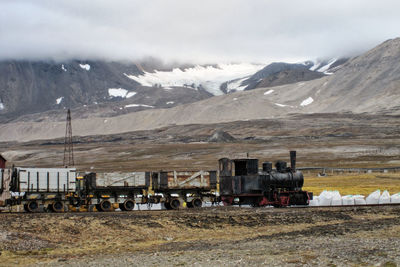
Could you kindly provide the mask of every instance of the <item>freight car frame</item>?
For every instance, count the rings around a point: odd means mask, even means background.
[[[75,191],[76,172],[76,168],[29,168],[17,167],[7,172],[2,171],[2,188],[4,189],[5,184],[10,190],[2,190],[2,197],[5,204],[10,206],[17,205],[23,205],[25,211],[30,212],[35,212],[40,210],[45,211],[62,212],[66,210],[66,204],[69,200],[68,198],[71,193]]]
[[[124,211],[129,211],[133,210],[136,204],[144,204],[148,202],[147,191],[150,184],[150,172],[143,172],[144,178],[144,183],[139,185],[128,185],[125,181],[124,186],[97,186],[97,174],[92,172],[77,177],[77,181],[76,192],[72,195],[69,196],[70,202],[73,210],[96,211],[113,211],[118,208]]]
[[[163,201],[166,209],[179,209],[184,202],[188,208],[200,208],[203,204],[203,202],[211,202],[215,203],[217,200],[215,193],[212,191],[217,189],[217,171],[204,171],[168,171],[152,172],[152,188],[155,193],[164,195]]]

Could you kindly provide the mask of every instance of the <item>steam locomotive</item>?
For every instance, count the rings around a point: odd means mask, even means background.
[[[296,151],[290,151],[291,166],[287,168],[287,163],[283,161],[277,161],[273,170],[271,162],[263,162],[261,172],[258,168],[258,159],[237,159],[231,160],[227,158],[223,158],[219,160],[220,187],[220,196],[224,205],[239,205],[246,204],[254,206],[262,206],[271,205],[277,207],[283,207],[291,205],[308,205],[309,201],[313,197],[311,192],[303,191],[302,188],[304,181],[303,174],[296,170]]]

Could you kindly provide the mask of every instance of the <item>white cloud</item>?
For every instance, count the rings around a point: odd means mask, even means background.
[[[129,60],[152,56],[166,60],[195,61],[199,63],[218,62],[253,62],[266,63],[277,60],[294,61],[319,57],[331,57],[362,52],[387,39],[397,37],[400,24],[400,1],[394,0],[381,1],[377,0],[300,0],[295,2],[287,0],[278,1],[246,0],[206,0],[202,1],[170,0],[155,0],[149,1],[129,0],[111,1],[69,0],[51,1],[23,0],[19,1],[3,0],[0,4],[0,23],[1,27],[0,48],[0,59],[98,59]]]

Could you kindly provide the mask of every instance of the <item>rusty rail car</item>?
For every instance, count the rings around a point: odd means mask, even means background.
[[[117,209],[124,211],[132,211],[137,204],[155,204],[162,203],[166,209],[180,209],[185,203],[188,208],[201,207],[205,201],[216,202],[217,198],[215,191],[217,187],[217,176],[216,171],[182,171],[136,172],[123,173],[119,172],[105,173],[85,173],[79,174],[76,169],[58,168],[18,168],[11,169],[1,169],[0,183],[0,207],[8,207],[22,205],[25,212],[34,212],[95,211],[113,211]]]
[[[164,197],[163,201],[166,208],[169,209],[177,209],[185,202],[188,208],[198,208],[202,206],[203,202],[207,201],[210,202],[216,202],[217,198],[213,191],[217,189],[217,171],[161,171],[159,172],[152,173],[152,187],[155,193],[162,194]]]

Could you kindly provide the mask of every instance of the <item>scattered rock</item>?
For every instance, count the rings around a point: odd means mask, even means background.
[[[232,142],[236,140],[235,138],[228,133],[220,130],[215,132],[214,133],[208,140],[210,142]]]

